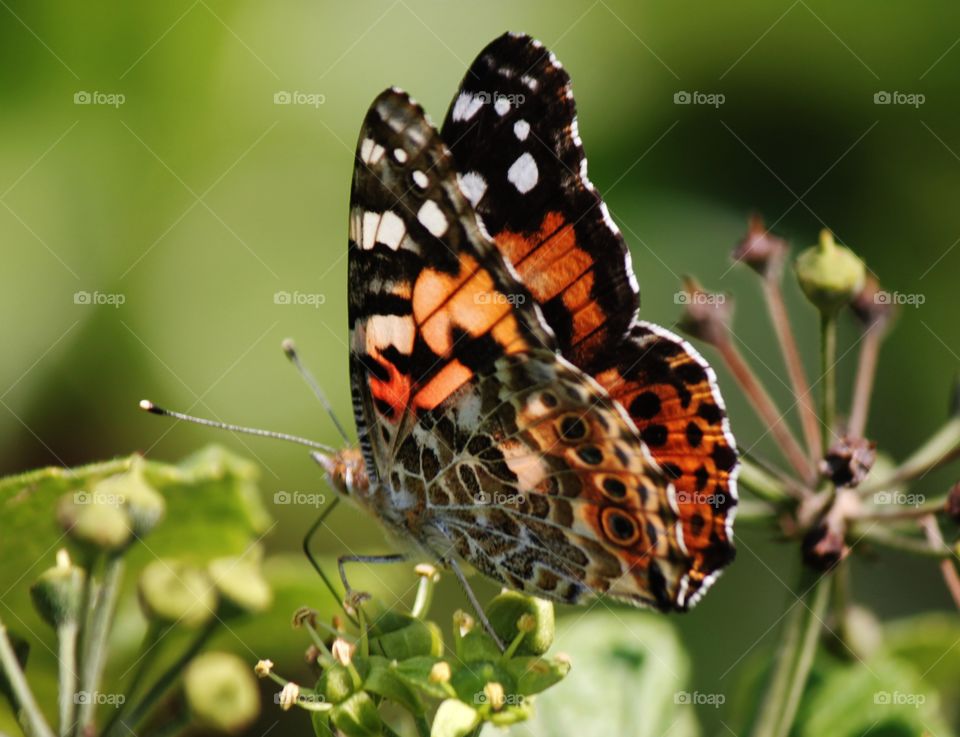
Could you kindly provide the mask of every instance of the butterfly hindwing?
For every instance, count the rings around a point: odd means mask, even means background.
[[[670,331],[638,321],[639,291],[626,244],[594,185],[589,181],[570,80],[556,58],[537,41],[525,35],[505,34],[488,45],[471,65],[448,112],[442,133],[456,160],[462,186],[494,240],[539,304],[565,358],[600,382],[631,416],[652,456],[676,484],[685,542],[691,552],[690,595],[694,601],[721,568],[733,558],[732,523],[736,499],[737,453],[713,372],[694,348]]]

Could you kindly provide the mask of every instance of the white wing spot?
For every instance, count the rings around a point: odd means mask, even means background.
[[[521,119],[516,121],[513,128],[514,133],[518,140],[525,141],[530,131],[530,124],[525,120]]]
[[[470,203],[475,207],[486,192],[487,184],[482,175],[476,172],[469,172],[463,175],[458,175],[458,179],[461,190]]]
[[[360,157],[362,161],[369,162],[370,156],[375,144],[373,140],[366,137],[362,142],[360,148]]]
[[[538,180],[539,174],[536,162],[531,154],[527,152],[518,157],[510,167],[507,174],[508,179],[517,189],[520,193],[524,194],[528,192],[537,184]]]
[[[511,106],[509,100],[505,97],[502,96],[497,98],[494,104],[494,108],[497,114],[502,117],[509,111]]]
[[[430,232],[435,236],[440,237],[448,230],[449,223],[446,217],[435,202],[428,200],[422,205],[417,214],[418,221]]]
[[[419,170],[415,170],[412,175],[413,180],[416,185],[422,189],[426,189],[429,183],[429,179],[425,173]]]
[[[377,232],[376,241],[385,245],[394,250],[398,249],[401,241],[406,232],[406,228],[404,222],[395,212],[388,210],[383,213],[380,222]]]
[[[400,148],[398,148],[393,151],[394,158],[401,164],[406,162],[408,158],[408,155],[406,151]]]
[[[482,98],[475,96],[468,92],[462,92],[458,97],[454,105],[452,116],[454,122],[470,120],[480,109],[484,102]]]
[[[379,213],[368,211],[363,212],[361,231],[362,235],[362,249],[369,250],[374,247],[376,240],[376,235],[381,217]]]

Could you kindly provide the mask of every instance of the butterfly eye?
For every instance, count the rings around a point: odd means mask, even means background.
[[[586,424],[580,416],[575,414],[569,414],[560,419],[559,426],[559,434],[564,440],[571,441],[576,441],[584,439],[587,435],[588,429]]]
[[[627,487],[620,479],[611,476],[603,479],[602,486],[603,492],[610,498],[618,501],[624,499],[627,494]]]
[[[628,546],[633,544],[640,538],[640,531],[636,522],[625,512],[616,508],[607,508],[602,515],[602,521],[604,532],[614,542],[620,545]]]

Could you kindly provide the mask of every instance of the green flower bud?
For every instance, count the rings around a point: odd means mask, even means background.
[[[181,623],[189,627],[197,627],[208,621],[214,614],[217,604],[216,591],[204,572],[177,561],[167,560],[154,560],[145,567],[140,576],[138,590],[141,607],[148,620],[172,624]]]
[[[316,684],[315,691],[323,696],[326,702],[336,704],[343,702],[353,694],[355,690],[353,676],[347,666],[336,663],[326,668]]]
[[[508,591],[496,596],[486,609],[490,624],[504,643],[510,644],[521,631],[526,634],[515,652],[519,655],[540,655],[546,652],[553,643],[555,632],[554,610],[552,604],[545,600],[512,591]]]
[[[35,607],[43,619],[54,628],[64,624],[77,622],[79,618],[82,598],[82,591],[86,574],[84,570],[72,564],[65,549],[57,552],[57,565],[44,571],[30,589],[31,596]]]
[[[439,629],[435,623],[418,619],[410,616],[404,625],[375,637],[372,641],[382,652],[386,657],[396,660],[404,660],[408,658],[427,655],[438,657],[442,655],[444,646],[442,635]]]
[[[382,724],[377,707],[370,695],[364,692],[358,692],[342,703],[334,707],[330,713],[330,720],[337,730],[345,737],[379,737],[382,733]]]
[[[466,633],[461,639],[458,645],[458,657],[463,663],[489,662],[498,660],[502,654],[500,649],[491,637],[481,628],[477,628]]]
[[[165,500],[162,495],[152,488],[145,479],[143,469],[144,461],[137,456],[127,472],[109,477],[94,485],[94,496],[116,499],[119,506],[128,513],[134,535],[139,538],[146,536],[159,523],[165,512]]]
[[[808,248],[799,255],[795,264],[796,274],[801,288],[809,300],[823,313],[831,315],[852,301],[864,287],[866,272],[863,262],[848,248],[835,244],[833,236],[828,230],[821,231],[819,244]]]
[[[193,716],[200,725],[230,734],[239,733],[256,719],[260,710],[260,698],[256,681],[246,664],[235,655],[219,652],[208,652],[200,655],[191,661],[184,672],[184,689],[187,702]]]
[[[100,495],[84,491],[65,494],[59,501],[57,507],[57,518],[63,529],[82,547],[93,552],[111,552],[119,550],[129,543],[132,532],[129,518],[119,507],[109,503]]]
[[[258,613],[268,608],[272,602],[272,592],[261,572],[259,563],[248,559],[227,557],[214,560],[208,564],[208,573],[222,600],[228,607],[227,613]]]

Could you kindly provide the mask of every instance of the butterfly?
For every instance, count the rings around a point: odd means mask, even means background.
[[[470,67],[438,132],[418,103],[394,87],[376,97],[361,126],[350,198],[348,271],[351,387],[360,447],[318,457],[335,487],[423,555],[452,567],[464,582],[458,560],[505,586],[559,602],[578,603],[600,594],[665,611],[690,609],[734,556],[732,525],[736,506],[737,453],[713,370],[692,346],[666,329],[638,320],[639,289],[625,241],[588,176],[569,77],[553,55],[528,35],[506,34],[487,45]]]

